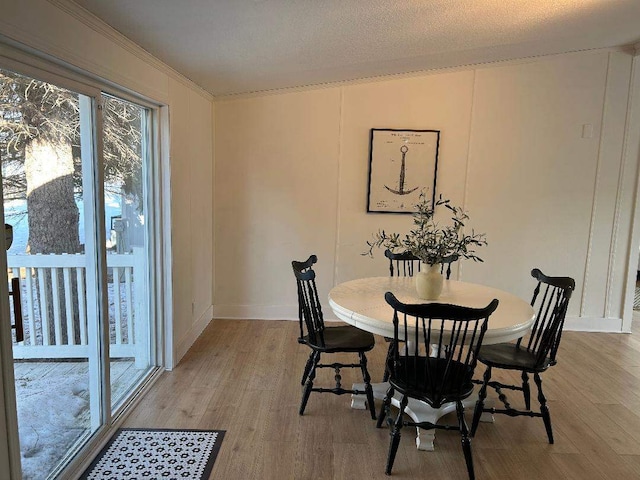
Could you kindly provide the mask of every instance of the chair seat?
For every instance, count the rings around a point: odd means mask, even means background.
[[[451,361],[447,367],[447,359],[431,357],[400,357],[398,362],[389,380],[391,384],[395,389],[408,395],[425,401],[435,408],[439,408],[442,404],[457,400],[466,398],[472,393],[474,386],[472,379],[473,374],[470,368],[462,363]],[[425,375],[427,371],[435,373],[437,378],[428,379]],[[446,371],[447,381],[442,383]],[[426,367],[425,362],[429,362],[430,366]]]
[[[525,349],[519,347],[511,343],[501,343],[503,344],[485,345],[481,347],[478,357],[479,361],[488,366],[504,369],[523,370],[529,372],[541,372],[546,370],[552,363],[551,359],[546,358],[542,365],[536,366],[537,358],[533,353]]]
[[[305,343],[315,350],[328,353],[343,352],[361,352],[370,351],[375,345],[375,339],[373,334],[349,325],[334,327],[327,327],[323,330],[324,346],[318,342],[311,342],[308,335],[302,338]]]

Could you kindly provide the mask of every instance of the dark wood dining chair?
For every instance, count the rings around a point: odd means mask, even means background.
[[[385,474],[391,474],[401,435],[401,430],[405,425],[428,429],[460,430],[462,438],[462,445],[469,478],[475,479],[469,432],[464,416],[463,400],[470,396],[474,388],[473,377],[478,352],[487,328],[488,319],[498,306],[498,300],[494,299],[484,308],[472,308],[438,303],[422,304],[403,304],[390,292],[386,292],[385,299],[394,310],[393,319],[395,348],[388,366],[390,372],[389,387],[378,416],[377,427],[381,427],[386,417],[391,431],[391,436]],[[458,421],[456,425],[441,425],[428,422],[414,422],[405,420],[404,413],[410,397],[425,402],[435,410],[447,403],[455,402]],[[399,411],[395,420],[389,418],[391,401],[396,392],[400,394]],[[405,340],[412,343],[412,349],[404,348],[401,355],[399,343]],[[432,345],[436,345],[439,356],[433,357],[428,353]]]
[[[386,249],[384,254],[389,260],[389,272],[391,277],[398,276],[413,276],[415,272],[419,272],[421,264],[420,259],[408,251],[393,253],[390,249]]]
[[[496,413],[517,416],[542,417],[550,445],[554,443],[550,414],[542,388],[540,374],[556,363],[556,356],[560,344],[564,322],[570,298],[575,288],[575,281],[569,277],[550,277],[545,275],[538,269],[533,269],[530,275],[537,280],[531,303],[536,312],[536,318],[530,333],[516,342],[483,346],[479,353],[478,360],[486,366],[472,421],[471,435],[475,435],[482,412]],[[518,385],[506,384],[491,380],[492,370],[496,368],[521,372],[522,382]],[[512,407],[502,389],[521,391],[524,398],[525,410],[518,410]],[[503,409],[485,408],[485,403],[488,386],[496,390],[499,399],[504,405]],[[533,375],[538,390],[539,412],[531,411],[529,373]]]
[[[451,255],[444,258],[441,264],[441,273],[444,274],[446,279],[449,280],[451,275],[451,264],[455,262],[459,259],[459,255]],[[446,269],[445,271],[445,267],[446,265]]]
[[[419,258],[414,255],[409,251],[394,253],[390,249],[386,249],[384,253],[389,260],[389,271],[391,277],[398,276],[414,276],[414,273],[421,272],[421,262]],[[444,259],[441,265],[441,274],[444,274],[446,279],[449,280],[451,275],[451,264],[459,259],[458,255],[450,255]],[[392,354],[393,345],[390,337],[384,337],[385,341],[389,343],[389,347],[387,353],[387,363]],[[385,383],[388,379],[389,373],[386,367],[382,378]]]
[[[315,280],[316,275],[312,267],[317,261],[316,255],[311,255],[305,262],[292,261],[293,272],[296,278],[298,295],[300,335],[297,342],[307,345],[311,350],[310,354],[305,366],[301,382],[304,387],[302,397],[299,414],[303,415],[311,392],[330,393],[338,395],[347,394],[366,395],[368,405],[372,419],[376,418],[373,392],[367,367],[367,359],[365,353],[373,349],[375,342],[373,334],[364,331],[350,325],[327,327],[325,325]],[[365,390],[346,389],[341,386],[340,368],[357,368],[361,369],[365,386]],[[335,378],[336,386],[332,388],[322,388],[313,386],[317,368],[331,368],[335,370]],[[329,364],[320,364],[321,355],[334,353],[357,353],[359,357],[359,363],[345,364],[337,362]]]
[[[390,249],[386,249],[384,253],[389,260],[389,268],[390,276],[412,276],[421,270],[421,263],[420,259],[408,251],[393,253]],[[446,257],[441,264],[441,272],[447,280],[450,279],[451,273],[451,264],[459,259],[459,255],[451,255]]]

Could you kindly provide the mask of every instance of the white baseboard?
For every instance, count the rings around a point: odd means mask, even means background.
[[[608,318],[586,317],[570,317],[568,315],[565,321],[564,330],[574,331],[595,332],[622,333],[623,323],[621,318]]]
[[[213,319],[233,319],[256,320],[298,320],[298,305],[275,305],[271,306],[265,305],[214,305],[213,310]],[[323,311],[326,319],[326,311],[323,304]]]
[[[191,327],[185,335],[177,342],[174,354],[174,365],[177,365],[181,359],[187,352],[196,340],[202,333],[212,319],[213,317],[213,306],[209,306],[206,310]]]

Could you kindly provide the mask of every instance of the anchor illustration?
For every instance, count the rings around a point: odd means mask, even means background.
[[[408,148],[406,145],[402,145],[400,148],[402,155],[400,173],[398,185],[398,191],[386,185],[384,185],[386,189],[395,194],[400,195],[406,195],[411,193],[419,188],[418,187],[408,190],[404,190],[405,178],[405,159]]]

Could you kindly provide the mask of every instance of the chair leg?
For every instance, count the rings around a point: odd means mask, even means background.
[[[385,473],[386,475],[390,475],[398,448],[401,436],[400,431],[403,425],[403,417],[404,411],[408,403],[408,399],[406,395],[403,395],[400,405],[399,412],[390,435],[390,445]]]
[[[365,389],[367,400],[372,420],[376,420],[375,404],[373,394],[373,390],[371,384],[371,378],[367,368],[367,360],[366,356],[364,352],[359,352],[360,360],[360,364],[362,372],[365,385]]]
[[[491,368],[492,367],[488,366],[484,373],[483,378],[483,382],[478,394],[478,399],[475,406],[470,435],[472,437],[475,435],[479,422],[481,416],[483,412],[484,406],[484,401],[486,397],[487,387],[489,382],[491,378]]]
[[[389,387],[383,400],[377,420],[376,428],[381,428],[384,420],[389,413],[391,401],[395,392],[394,387]]]
[[[461,401],[456,401],[456,408],[459,426],[462,438],[462,447],[468,472],[469,478],[471,480],[475,479],[471,446],[468,427],[465,420],[464,413],[464,407]]]
[[[312,350],[306,363],[305,366],[301,382],[301,385],[305,385],[308,376],[313,364],[314,357],[316,353],[316,352]]]
[[[312,366],[308,375],[306,383],[304,387],[303,392],[299,413],[301,415],[303,415],[313,386],[313,380],[315,379],[316,371],[316,367],[320,360],[320,352],[314,352],[313,361]]]
[[[542,390],[542,384],[540,376],[537,372],[534,375],[534,380],[537,386],[538,390],[538,399],[540,403],[541,412],[547,434],[550,445],[554,443],[553,433],[552,428],[550,415],[546,400]]]
[[[390,372],[388,366],[390,362],[393,357],[394,351],[394,341],[390,341],[388,349],[386,359],[384,365],[384,373],[383,377],[382,382],[387,382],[389,378],[390,374]]]
[[[530,410],[531,409],[530,402],[530,391],[529,380],[527,372],[523,371],[522,374],[522,388],[526,410]]]

